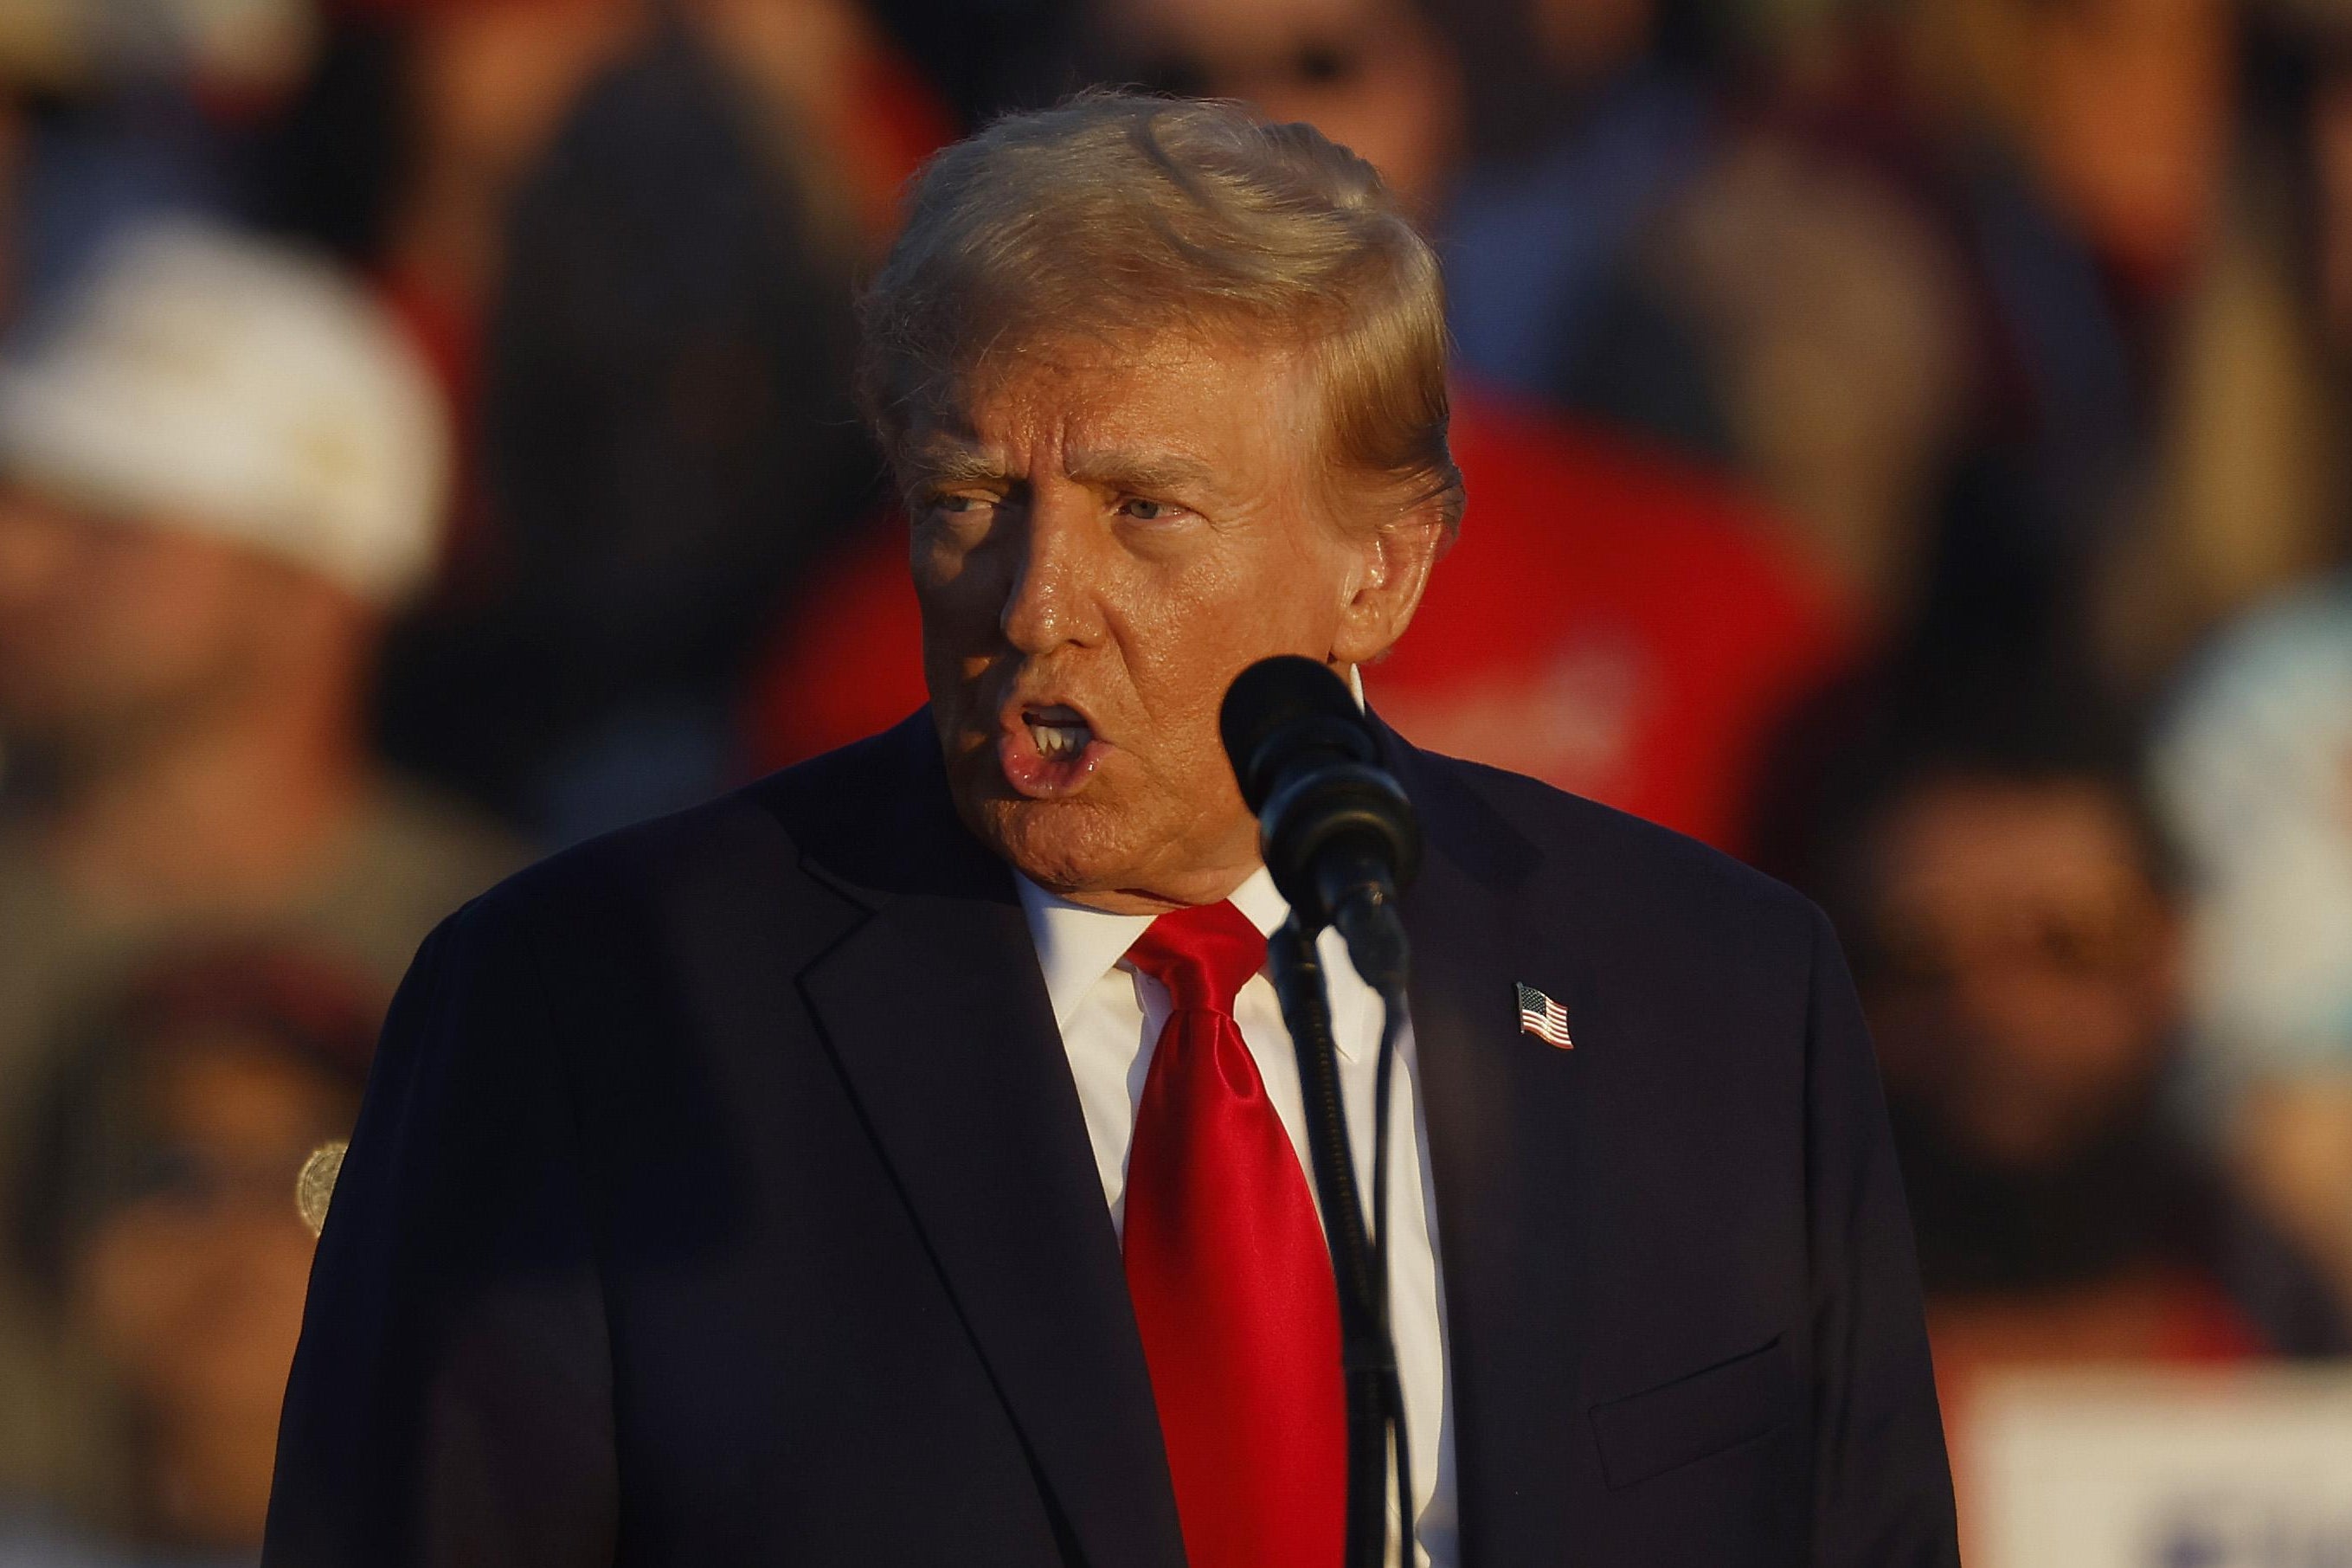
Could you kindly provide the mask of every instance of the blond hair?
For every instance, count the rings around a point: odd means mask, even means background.
[[[860,403],[894,461],[917,410],[936,405],[1009,345],[1085,333],[1130,342],[1138,332],[1193,331],[1250,342],[1288,339],[1313,354],[1334,460],[1381,483],[1403,511],[1435,503],[1450,531],[1463,511],[1463,483],[1448,449],[1443,289],[1436,258],[1368,163],[1305,124],[1268,125],[1235,104],[1094,89],[1048,110],[1008,116],[931,158],[913,184],[904,231],[861,301]]]

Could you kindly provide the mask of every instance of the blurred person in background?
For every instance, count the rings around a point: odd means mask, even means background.
[[[312,0],[16,0],[0,9],[0,89],[16,131],[0,188],[6,190],[9,304],[31,307],[73,281],[123,226],[160,208],[227,211],[247,196],[251,157],[278,106],[296,89],[311,60],[318,28]]]
[[[2088,651],[2113,678],[2146,693],[2204,633],[2231,613],[2340,556],[2346,475],[2305,283],[2298,193],[2284,174],[2298,153],[2266,137],[2258,112],[2269,6],[2180,0],[1946,0],[1921,9],[1919,51],[1951,72],[1931,87],[1948,121],[1974,270],[1995,310],[1964,454],[1979,483],[1951,523],[2000,540],[2053,577],[2059,613],[2079,616]]]
[[[1833,584],[1782,544],[1779,525],[1762,509],[1683,464],[1455,376],[1450,438],[1469,494],[1469,526],[1423,603],[1412,636],[1365,677],[1374,707],[1436,748],[1525,773],[1737,850],[1758,751],[1783,709],[1847,656],[1862,635],[1861,620]],[[1243,99],[1275,121],[1303,121],[1363,153],[1416,211],[1439,209],[1466,143],[1465,88],[1456,53],[1428,14],[1405,0],[1107,0],[1093,18],[1096,74],[1172,91]],[[923,701],[902,521],[884,517],[834,554],[780,624],[776,651],[756,689],[752,722],[758,760],[781,766],[884,727]]]
[[[2154,781],[2168,823],[2183,847],[2192,902],[2188,961],[2200,1053],[2215,1121],[2242,1170],[2352,1297],[2352,578],[2340,577],[2271,602],[2232,626],[2199,659],[2171,701],[2156,741]]]
[[[297,1339],[314,1241],[297,1181],[312,1152],[350,1135],[384,1000],[373,980],[290,948],[233,947],[163,956],[94,1023],[84,1021],[28,1105],[29,1134],[11,1238],[17,1268],[35,1285],[54,1356],[72,1369],[104,1434],[103,1458],[76,1494],[0,1529],[0,1560],[26,1568],[169,1568],[254,1562],[258,1554],[283,1386]]]
[[[1887,626],[1902,626],[1935,587],[1936,529],[1966,406],[1969,331],[1963,279],[1941,235],[1885,183],[1795,138],[1745,121],[1725,137],[1623,250],[1575,354],[1547,384],[1553,399],[1596,424],[1646,435],[1734,475],[1767,501],[1791,545]]]
[[[751,650],[812,556],[870,506],[879,464],[855,421],[848,391],[851,273],[887,237],[898,181],[953,129],[877,28],[849,0],[706,0],[660,8],[595,0],[605,31],[551,24],[568,50],[567,98],[541,74],[530,137],[473,135],[468,144],[500,146],[498,203],[458,202],[463,228],[497,255],[482,290],[478,368],[472,374],[475,487],[457,569],[392,641],[380,726],[392,754],[559,842],[707,794],[736,769],[734,713]],[[435,25],[438,120],[502,128],[497,60],[524,47],[540,8],[508,3],[500,24]],[[439,257],[448,248],[412,214],[404,243]]]
[[[1582,363],[1597,351],[1615,281],[1630,251],[1702,168],[1721,134],[1726,65],[1720,47],[1733,24],[1730,8],[1679,0],[1485,0],[1465,10],[1445,7],[1441,21],[1482,85],[1468,108],[1476,150],[1450,195],[1445,227],[1450,320],[1465,363],[1497,384],[1559,401],[1583,382]],[[1676,395],[1682,353],[1663,335],[1652,341],[1653,359],[1621,395],[1642,398],[1659,426],[1699,451],[1721,451],[1712,410]]]
[[[1074,59],[1083,0],[866,0],[861,8],[870,12],[943,100],[960,128],[971,129],[1003,112],[1043,105],[1072,89],[1076,77]]]
[[[2131,751],[2085,683],[2071,688],[1979,688],[1957,707],[1931,700],[1909,711],[1833,802],[1834,839],[1812,879],[1843,923],[1878,1051],[1915,1222],[1941,1398],[1956,1461],[1965,1459],[1974,1394],[2007,1370],[2084,1363],[2222,1363],[2263,1357],[2342,1354],[2352,1348],[2341,1303],[2319,1270],[2207,1152],[2179,1110],[2185,1015],[2180,950],[2182,908],[2170,853],[2136,784]]]
[[[2183,846],[2191,905],[2188,970],[2210,1119],[2241,1171],[2352,1294],[2352,580],[2341,573],[2273,594],[2222,627],[2181,673],[2167,698],[2154,752],[2154,783],[2168,825]],[[2305,284],[2315,305],[2311,347],[2328,381],[2326,434],[2339,451],[2352,430],[2352,12],[2322,0],[2281,0],[2254,8],[2268,178],[2295,190]],[[2338,541],[2352,535],[2352,500],[2340,468],[2329,470]],[[2251,422],[2263,416],[2258,404],[2240,411]]]
[[[1770,495],[1897,622],[1939,597],[1938,614],[1991,605],[2045,658],[2095,665],[2130,689],[2146,693],[2206,628],[2268,591],[2324,567],[2341,550],[2342,465],[2304,270],[2294,148],[2279,144],[2256,112],[2270,53],[2263,10],[2216,0],[1927,0],[1888,12],[1855,12],[1776,62],[1753,61],[1748,107],[1632,244],[1590,332],[1550,348],[1541,384],[1567,404],[1718,453]]]
[[[367,752],[362,725],[370,660],[387,611],[429,570],[438,530],[445,442],[440,405],[405,342],[353,285],[323,263],[220,228],[178,219],[136,230],[0,357],[0,742],[5,745],[5,794],[0,794],[0,1109],[18,1103],[60,1021],[118,987],[126,970],[163,942],[230,930],[291,931],[390,985],[433,922],[520,862],[519,848],[478,819],[383,772]],[[53,1455],[37,1387],[0,1399],[0,1474],[37,1489]],[[0,1317],[0,1389],[42,1371]]]
[[[423,340],[468,423],[478,377],[482,333],[502,289],[515,198],[545,163],[587,94],[608,76],[688,35],[722,79],[703,84],[728,100],[726,110],[815,209],[826,243],[878,255],[895,224],[898,187],[923,156],[956,134],[955,118],[859,0],[330,0],[315,65],[273,126],[258,178],[257,205],[270,225],[310,237],[378,278],[396,310]]]

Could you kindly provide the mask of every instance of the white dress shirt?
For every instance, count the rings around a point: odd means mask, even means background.
[[[1016,883],[1072,1070],[1114,1225],[1122,1223],[1126,1170],[1134,1121],[1155,1043],[1171,1009],[1166,989],[1123,961],[1152,917],[1108,914],[1066,901],[1016,875]],[[1418,1113],[1418,1063],[1410,1022],[1401,1033],[1391,1089],[1389,1260],[1391,1320],[1412,1447],[1418,1561],[1433,1568],[1453,1568],[1458,1559],[1453,1439],[1426,1131]],[[1318,945],[1328,983],[1341,1087],[1359,1181],[1369,1196],[1376,1057],[1383,1014],[1378,995],[1358,977],[1336,932],[1326,930]],[[1234,1014],[1311,1188],[1301,1085],[1293,1047],[1271,981],[1263,971],[1244,984]],[[1288,918],[1288,906],[1262,866],[1230,900],[1260,930],[1270,934]],[[1391,1556],[1396,1524],[1391,1501]]]

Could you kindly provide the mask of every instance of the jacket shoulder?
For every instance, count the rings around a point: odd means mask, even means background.
[[[1538,897],[1554,905],[1592,911],[1622,931],[1653,925],[1671,928],[1682,942],[1711,940],[1738,946],[1801,941],[1808,949],[1827,927],[1826,918],[1806,896],[1715,847],[1668,828],[1522,774],[1423,751],[1415,759],[1423,777],[1439,793],[1471,802],[1524,843],[1524,861]]]
[[[505,878],[459,911],[462,925],[495,929],[520,927],[562,938],[593,928],[651,918],[671,922],[721,916],[730,905],[750,898],[814,917],[829,930],[859,900],[835,879],[811,872],[811,862],[856,858],[860,847],[888,842],[893,805],[910,790],[907,739],[896,729],[762,778],[697,805],[604,833],[544,857]]]

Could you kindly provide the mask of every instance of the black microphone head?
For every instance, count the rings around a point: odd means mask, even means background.
[[[1251,813],[1260,814],[1282,768],[1306,750],[1327,750],[1338,759],[1370,763],[1377,755],[1371,730],[1345,682],[1323,664],[1299,656],[1276,656],[1252,664],[1234,679],[1221,706],[1220,735]]]

